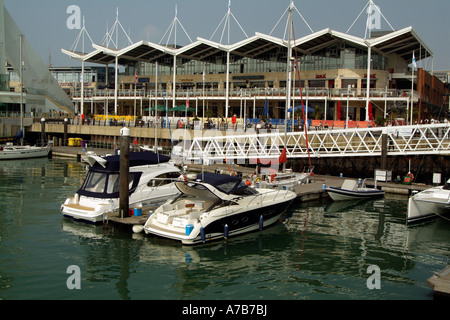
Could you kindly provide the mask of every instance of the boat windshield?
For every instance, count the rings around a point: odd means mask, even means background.
[[[119,173],[115,172],[106,172],[90,171],[87,176],[85,181],[82,186],[77,193],[84,196],[102,198],[115,198],[119,197],[120,188],[120,184]],[[140,172],[131,172],[129,178],[129,190],[130,194],[134,192],[137,186],[140,177],[142,173]]]
[[[231,194],[235,195],[244,196],[249,195],[253,195],[258,194],[258,191],[255,189],[246,185],[247,184],[243,181],[242,180],[239,184]]]

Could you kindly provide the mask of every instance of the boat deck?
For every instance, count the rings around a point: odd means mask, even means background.
[[[83,211],[95,211],[95,208],[84,206],[83,206],[79,204],[66,204],[63,206],[70,208]]]

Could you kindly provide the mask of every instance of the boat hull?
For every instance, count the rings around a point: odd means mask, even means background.
[[[160,226],[156,223],[145,226],[144,231],[149,234],[181,241],[184,245],[193,245],[215,240],[224,239],[224,237],[230,237],[259,230],[270,226],[277,222],[295,198],[295,196],[289,198],[285,201],[276,204],[260,207],[250,210],[238,210],[234,213],[225,213],[222,217],[212,216],[202,220],[201,223],[196,223],[189,234],[184,233],[182,228],[178,233]],[[227,225],[227,231],[224,230]]]
[[[357,190],[347,190],[339,188],[327,187],[325,189],[331,198],[335,201],[355,200],[362,199],[368,199],[376,197],[384,196],[384,191],[376,189],[370,189],[366,188]]]
[[[63,205],[61,205],[61,211],[64,218],[72,218],[73,220],[92,224],[99,224],[108,219],[108,215],[119,210],[119,199],[116,198],[112,199],[89,199],[78,201],[73,197],[67,199]],[[177,194],[176,190],[167,188],[163,191],[167,192],[159,196],[155,196],[150,199],[143,197],[138,198],[131,196],[129,200],[130,204],[134,203],[138,203],[143,206],[155,206],[160,204],[167,200],[168,198]],[[85,205],[80,205],[81,203]]]
[[[408,224],[420,222],[426,220],[440,216],[450,215],[450,202],[448,196],[444,194],[442,197],[436,196],[435,197],[432,193],[429,197],[425,197],[419,193],[416,195],[409,198],[408,203]]]
[[[0,151],[0,160],[11,160],[24,159],[37,158],[48,157],[51,148],[47,147],[15,147],[11,149],[6,148]]]

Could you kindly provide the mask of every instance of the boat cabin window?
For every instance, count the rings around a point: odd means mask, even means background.
[[[175,180],[179,179],[180,177],[180,173],[174,172],[167,172],[169,173],[164,173],[159,175],[153,179],[150,180],[147,184],[148,187],[156,187],[164,185],[171,183]]]
[[[108,173],[102,172],[90,171],[87,176],[85,181],[78,193],[82,195],[96,197],[118,197],[120,190],[120,182],[119,173]],[[140,172],[131,172],[129,178],[129,190],[131,194],[134,191],[138,183],[140,177],[142,173]]]
[[[230,193],[233,189],[235,187],[236,183],[237,182],[233,181],[231,182],[226,183],[218,185],[217,184],[217,188],[227,193]]]
[[[231,193],[234,195],[245,196],[249,195],[253,195],[258,194],[258,192],[257,190],[246,185],[247,184],[243,181],[241,181],[236,190]]]
[[[83,188],[85,191],[98,193],[99,191],[100,193],[104,192],[105,187],[107,179],[107,174],[106,174],[95,172],[90,173],[87,178]]]

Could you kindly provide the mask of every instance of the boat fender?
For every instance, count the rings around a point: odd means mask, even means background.
[[[188,224],[189,225],[186,225],[185,229],[185,233],[188,237],[189,236],[194,228],[194,225],[190,224]]]
[[[227,239],[228,239],[229,233],[229,228],[227,224],[225,224],[224,229],[224,238]]]
[[[200,230],[201,237],[203,244],[206,240],[205,231],[204,232],[204,227],[201,227]]]
[[[264,224],[263,220],[263,216],[261,214],[259,221],[259,229],[262,230],[263,228],[263,224]]]
[[[132,228],[134,233],[140,233],[144,230],[144,226],[140,225],[133,225],[133,227]]]

